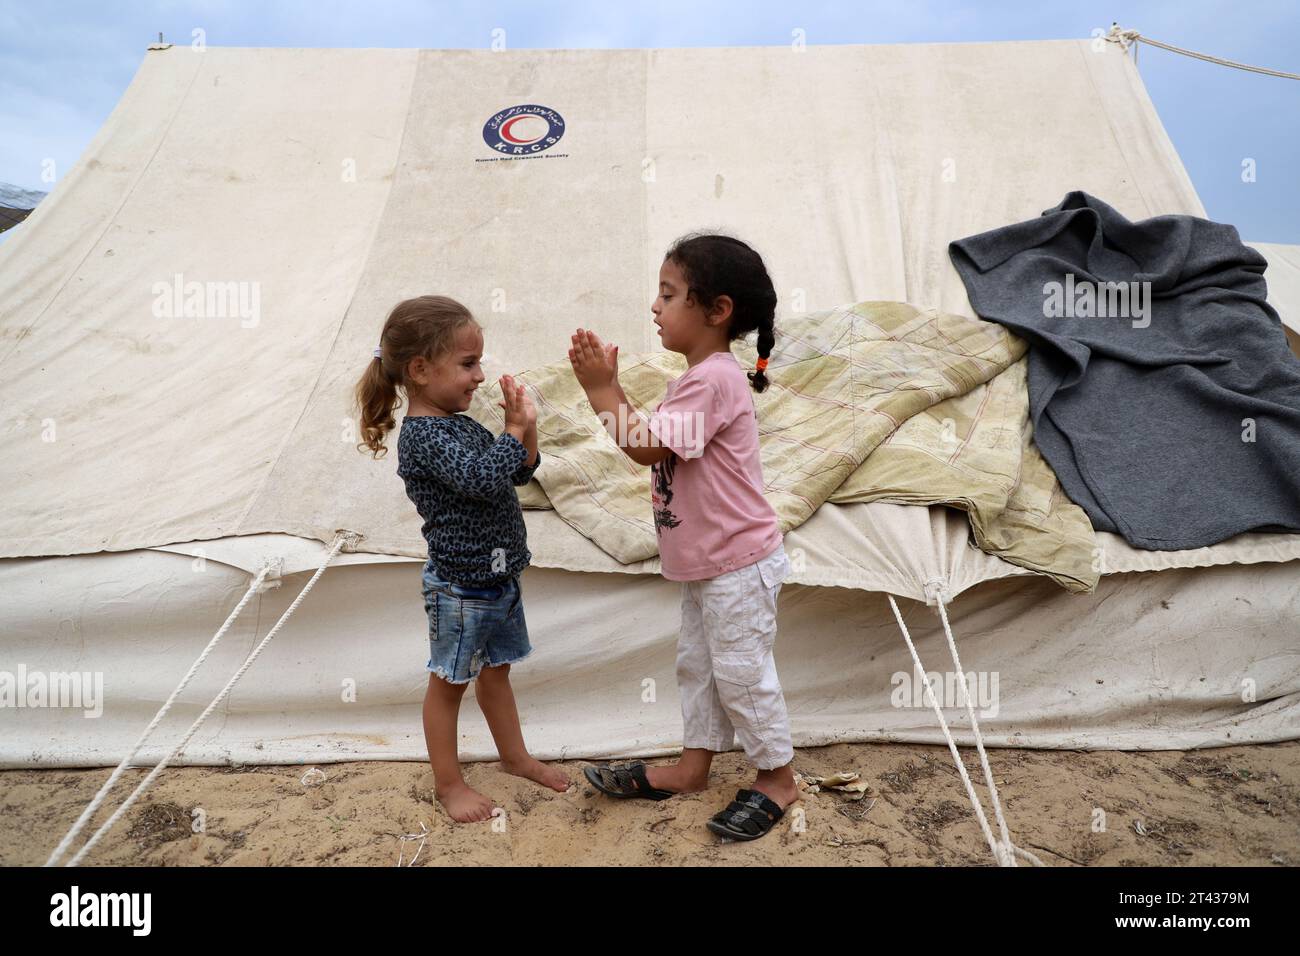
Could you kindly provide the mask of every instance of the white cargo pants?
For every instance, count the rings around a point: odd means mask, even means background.
[[[678,640],[677,674],[684,726],[683,747],[722,752],[732,749],[737,735],[750,761],[760,770],[776,769],[791,762],[793,755],[788,715],[774,660],[777,596],[791,568],[783,546],[759,562],[710,579],[683,582],[681,627]]]

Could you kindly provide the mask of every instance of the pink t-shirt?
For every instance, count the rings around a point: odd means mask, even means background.
[[[731,351],[713,353],[667,385],[665,398],[650,417],[649,428],[674,454],[652,467],[652,500],[663,575],[670,580],[691,581],[714,577],[756,562],[773,552],[783,542],[776,514],[763,494],[763,480],[752,386]]]

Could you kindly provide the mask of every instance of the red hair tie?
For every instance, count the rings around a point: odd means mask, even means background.
[[[756,363],[756,370],[761,372],[765,370],[768,364],[768,358],[759,358]]]

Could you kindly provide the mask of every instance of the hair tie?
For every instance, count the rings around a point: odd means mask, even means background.
[[[378,359],[382,357],[382,347],[376,347],[373,352],[374,358]]]
[[[761,372],[765,370],[768,364],[768,358],[759,358],[756,363],[756,371]]]

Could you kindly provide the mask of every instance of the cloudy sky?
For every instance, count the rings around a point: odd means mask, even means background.
[[[188,43],[193,29],[202,27],[211,46],[485,48],[495,29],[504,29],[508,46],[516,48],[623,48],[789,44],[792,29],[803,29],[809,44],[943,42],[1085,38],[1114,20],[1164,42],[1242,62],[1300,74],[1300,5],[1281,0],[1109,2],[888,2],[853,3],[672,1],[651,3],[571,2],[308,2],[301,0],[138,2],[0,0],[0,181],[27,188],[50,189],[41,179],[42,162],[52,158],[57,171],[70,168],[128,86],[148,44],[161,31],[171,42]],[[1256,75],[1143,46],[1138,69],[1212,219],[1236,224],[1244,239],[1300,244],[1300,81]],[[1245,157],[1256,160],[1257,181],[1243,184],[1240,165]]]

